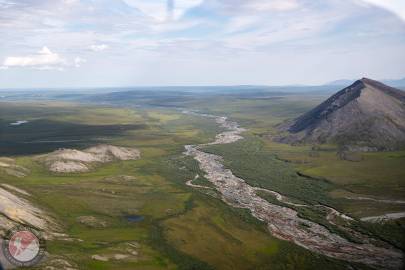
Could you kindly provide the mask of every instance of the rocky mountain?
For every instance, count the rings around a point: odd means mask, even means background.
[[[285,135],[278,140],[287,143],[336,143],[352,150],[367,151],[374,150],[391,150],[405,147],[405,92],[388,86],[380,82],[365,78],[359,80],[335,94],[318,106],[294,120],[283,124],[279,127],[282,131],[286,131]]]

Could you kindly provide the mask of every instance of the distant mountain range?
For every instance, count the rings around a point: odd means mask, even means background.
[[[381,82],[392,87],[400,87],[405,88],[405,78],[397,80],[382,80]],[[333,81],[327,84],[327,85],[336,86],[344,86],[352,84],[355,80],[341,79],[343,80],[339,80]]]
[[[288,134],[278,140],[288,143],[313,143],[317,144],[328,143],[335,143],[348,149],[358,151],[392,150],[405,147],[405,92],[386,85],[380,82],[365,78],[355,82],[351,85],[338,92],[318,106],[294,120],[281,125],[280,129]]]

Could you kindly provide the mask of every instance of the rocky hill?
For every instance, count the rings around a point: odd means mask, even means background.
[[[373,80],[365,78],[359,80],[335,94],[318,106],[294,120],[281,125],[280,130],[286,132],[284,136],[277,140],[287,143],[311,143],[315,144],[328,143],[336,143],[351,150],[362,151],[391,150],[405,147],[405,92],[388,86]]]
[[[134,160],[140,158],[140,151],[134,148],[121,147],[110,145],[98,145],[83,150],[69,149],[61,149],[48,154],[39,156],[38,158],[50,171],[60,173],[66,173],[85,172],[90,171],[92,167],[98,163],[107,163],[116,160]]]

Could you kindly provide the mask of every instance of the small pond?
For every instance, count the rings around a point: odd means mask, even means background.
[[[140,222],[144,220],[144,216],[138,215],[128,215],[124,216],[127,221],[132,222]]]
[[[12,126],[17,126],[22,125],[28,123],[28,121],[24,120],[20,120],[12,123],[9,124]]]

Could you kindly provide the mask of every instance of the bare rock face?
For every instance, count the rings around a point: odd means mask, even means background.
[[[292,121],[284,124],[280,126],[280,130],[287,132],[287,135],[278,139],[278,141],[289,143],[336,143],[352,151],[366,151],[389,150],[397,149],[405,147],[405,92],[385,85],[379,82],[364,78],[337,93],[315,108]]]
[[[91,147],[84,150],[66,149],[61,149],[45,155],[39,156],[38,159],[43,162],[50,171],[58,173],[74,173],[87,172],[91,170],[93,164],[111,162],[115,160],[135,160],[140,158],[140,151],[134,148],[130,148],[107,145],[96,145],[98,146]]]
[[[100,162],[109,162],[115,160],[132,160],[140,158],[140,154],[139,150],[132,148],[119,147],[110,145],[97,145],[99,146],[92,147],[85,150],[86,152],[94,155],[102,161]]]
[[[42,210],[38,208],[33,205],[26,199],[16,195],[7,190],[0,187],[0,234],[2,235],[8,230],[20,224],[24,225],[49,234],[59,229],[57,224]],[[14,191],[18,190],[18,193],[26,196],[30,196],[28,193],[20,189],[14,188],[10,188],[11,186],[7,184],[7,188]]]
[[[76,161],[50,161],[48,165],[49,170],[53,172],[64,173],[71,173],[86,172],[90,170],[90,168],[84,163]]]

